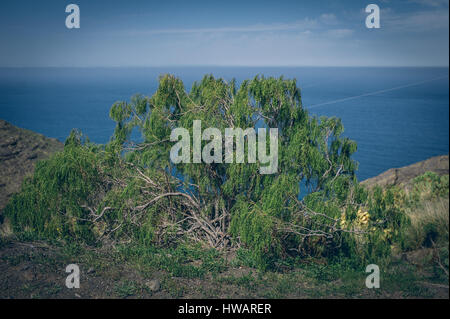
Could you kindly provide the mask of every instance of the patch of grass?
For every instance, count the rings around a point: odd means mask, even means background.
[[[25,230],[21,231],[15,231],[15,234],[18,240],[20,241],[29,242],[33,241],[42,240],[43,238],[37,234],[37,233],[26,228]]]
[[[9,255],[2,256],[2,261],[12,266],[16,266],[22,263],[23,262],[30,261],[30,255],[28,254],[16,254],[18,255],[13,255],[7,256]]]
[[[405,248],[410,249],[417,249],[423,247],[432,247],[433,243],[444,244],[442,245],[448,244],[449,232],[449,198],[440,198],[433,201],[426,201],[416,206],[409,209],[407,213],[411,220],[411,224],[406,233],[406,243]]]
[[[402,262],[391,264],[389,268],[380,275],[382,279],[380,284],[383,290],[387,292],[396,292],[400,293],[404,297],[419,297],[423,298],[432,297],[431,292],[423,285],[419,283],[425,279],[419,275],[417,270],[415,266]]]
[[[31,254],[30,259],[33,263],[38,265],[40,266],[44,266],[52,269],[56,269],[61,268],[61,260],[58,256],[44,252],[37,252]]]
[[[47,298],[56,297],[62,289],[62,286],[54,283],[50,283],[41,289],[42,294]]]
[[[345,268],[343,264],[337,263],[325,264],[309,263],[307,264],[300,265],[300,269],[304,270],[308,278],[314,279],[317,283],[321,283],[334,281],[342,277],[343,273],[349,269]]]
[[[81,255],[85,252],[86,248],[81,245],[80,243],[74,242],[70,242],[64,245],[63,244],[61,251],[66,257],[71,258],[77,257]]]
[[[139,269],[142,273],[150,273],[155,270],[164,271],[174,277],[195,278],[202,278],[207,274],[216,274],[226,269],[225,262],[217,250],[209,249],[205,250],[198,246],[179,246],[175,248],[160,248],[153,246],[120,246],[118,252],[121,258],[133,264],[135,268]]]
[[[240,287],[242,287],[250,291],[256,291],[257,285],[257,279],[255,279],[252,272],[248,272],[250,273],[239,276],[232,276],[234,275],[222,277],[217,278],[218,283],[222,283],[232,285],[236,285]]]
[[[274,283],[274,291],[276,296],[284,297],[287,295],[292,294],[297,292],[296,285],[296,278],[290,274],[291,275],[281,275]]]
[[[33,299],[41,299],[56,298],[61,291],[62,290],[62,286],[55,283],[28,283],[23,285],[20,289],[22,293],[29,297]]]
[[[126,280],[120,282],[116,284],[115,289],[116,294],[121,298],[125,298],[127,297],[134,296],[139,292],[140,288],[136,283],[130,280]]]
[[[182,298],[185,292],[185,288],[172,278],[169,276],[165,276],[162,281],[161,283],[162,289],[163,289],[168,292],[170,296],[174,298]]]

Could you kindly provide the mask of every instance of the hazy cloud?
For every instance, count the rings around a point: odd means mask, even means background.
[[[259,24],[247,26],[222,27],[208,28],[185,28],[163,29],[136,30],[128,31],[130,34],[137,35],[142,35],[146,34],[148,35],[171,34],[181,34],[204,33],[223,33],[240,32],[244,33],[251,32],[264,32],[285,31],[306,29],[317,28],[319,25],[318,20],[306,18],[292,23],[281,23],[263,24]]]
[[[420,4],[425,6],[436,7],[447,7],[447,9],[449,5],[449,1],[447,0],[410,0],[411,2]]]
[[[397,31],[408,32],[425,32],[435,30],[444,29],[448,30],[449,26],[449,12],[446,10],[435,10],[433,11],[421,11],[412,13],[404,14],[398,14],[391,11],[385,11],[383,18],[383,24],[386,28]]]

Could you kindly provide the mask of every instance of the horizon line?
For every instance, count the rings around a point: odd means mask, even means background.
[[[163,68],[184,67],[188,68],[203,67],[209,67],[228,68],[232,67],[249,68],[301,68],[299,67],[305,68],[309,67],[314,68],[380,68],[449,68],[449,65],[402,65],[398,66],[394,65],[216,65],[212,64],[198,65],[195,64],[191,65],[128,65],[119,66],[115,65],[95,66],[0,66],[1,69],[15,68],[16,69],[20,68],[24,69],[29,68],[76,68],[93,68],[91,69],[98,68]]]

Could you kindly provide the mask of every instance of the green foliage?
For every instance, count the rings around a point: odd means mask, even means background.
[[[124,298],[136,295],[140,289],[136,283],[130,280],[126,280],[120,282],[116,284],[116,291],[117,295],[121,298]]]
[[[311,116],[302,106],[300,90],[294,80],[258,76],[239,85],[207,75],[187,92],[181,80],[171,75],[160,76],[158,90],[150,98],[135,94],[130,102],[118,101],[111,107],[110,116],[116,123],[114,134],[107,145],[94,145],[73,131],[66,141],[64,151],[37,165],[34,175],[24,182],[21,193],[16,195],[5,210],[16,231],[38,237],[76,239],[92,242],[107,236],[119,241],[132,240],[145,247],[155,243],[167,247],[179,247],[180,242],[199,241],[211,247],[224,247],[240,245],[254,265],[262,269],[267,269],[288,258],[347,256],[365,262],[388,255],[404,216],[396,205],[394,192],[378,190],[371,194],[358,185],[355,175],[357,163],[351,158],[357,147],[355,142],[342,136],[343,127],[341,119]],[[169,154],[174,143],[169,140],[172,129],[183,126],[192,134],[193,120],[202,120],[202,128],[213,127],[223,131],[227,128],[279,128],[278,172],[264,176],[259,173],[259,163],[172,164]],[[175,275],[201,276],[209,267],[207,262],[200,268],[180,265],[187,257],[182,250],[175,250],[176,259],[152,261]],[[135,132],[141,135],[134,141]],[[245,159],[249,153],[245,146]],[[299,194],[306,194],[302,201]]]
[[[132,143],[129,136],[135,127],[142,133],[142,147],[126,153],[126,158],[144,169],[149,176],[157,176],[162,171],[176,172],[181,178],[173,187],[197,198],[202,207],[201,216],[207,220],[213,220],[221,214],[227,215],[221,225],[215,226],[229,231],[235,241],[240,241],[249,248],[257,264],[264,269],[276,259],[286,254],[289,248],[282,239],[285,235],[279,232],[280,224],[291,223],[297,214],[297,199],[300,193],[299,184],[307,185],[311,192],[321,192],[322,199],[345,198],[348,187],[354,183],[354,172],[357,166],[350,156],[356,151],[356,143],[341,136],[344,127],[339,119],[311,117],[302,106],[300,93],[295,80],[258,77],[244,81],[238,87],[235,81],[227,82],[209,75],[204,77],[200,83],[194,83],[190,92],[186,92],[182,81],[170,75],[161,76],[157,92],[151,97],[134,96],[130,102],[118,102],[113,105],[110,115],[117,123],[112,143],[121,152]],[[184,127],[192,133],[193,120],[202,120],[202,127],[215,127],[222,131],[229,127],[249,128],[256,127],[275,127],[279,129],[279,172],[271,175],[259,175],[258,164],[193,164],[182,163],[175,165],[168,159],[172,144],[168,140],[171,130],[177,127]],[[161,212],[161,206],[154,205],[146,211],[149,220],[138,230],[140,238],[146,238],[150,241],[155,240],[154,234],[160,223],[170,217]],[[300,237],[293,235],[289,237],[289,244],[302,242]],[[125,196],[136,200],[136,189]],[[326,242],[320,240],[306,243],[317,246]],[[298,226],[314,226],[310,223],[301,221]]]
[[[224,261],[218,251],[213,249],[204,249],[197,245],[182,245],[172,248],[158,248],[154,246],[136,245],[119,246],[120,257],[129,262],[133,263],[143,268],[144,272],[152,273],[156,270],[161,271],[165,271],[171,276],[189,278],[202,278],[207,274],[215,274],[225,269]],[[193,264],[194,260],[198,263]]]
[[[411,222],[404,229],[404,236],[402,244],[402,248],[409,250],[421,248],[421,247],[448,246],[449,234],[449,217],[448,213],[449,205],[449,175],[440,176],[432,172],[428,172],[420,176],[416,177],[413,181],[409,191],[402,193],[402,203]]]
[[[81,206],[85,204],[93,204],[98,202],[98,197],[109,190],[105,184],[101,168],[101,156],[98,149],[87,141],[83,146],[81,136],[73,131],[66,141],[64,151],[55,154],[52,158],[38,162],[33,176],[26,178],[22,187],[22,191],[14,196],[5,209],[5,215],[10,218],[15,231],[22,231],[30,233],[32,237],[43,238],[68,238],[92,241],[94,237],[90,225],[83,221],[86,216],[86,212]]]
[[[440,176],[433,172],[429,172],[417,177],[413,181],[413,187],[412,191],[410,195],[410,205],[416,205],[427,200],[431,200],[436,199],[442,197],[449,197],[449,175],[444,175]]]
[[[264,268],[268,266],[276,257],[276,253],[280,251],[279,240],[273,232],[273,219],[262,210],[255,206],[252,211],[242,200],[236,208],[231,224],[231,232],[234,236],[239,237],[241,241],[251,247],[250,254],[251,258],[257,266]]]

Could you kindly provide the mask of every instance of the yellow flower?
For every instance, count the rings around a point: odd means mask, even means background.
[[[367,212],[363,212],[360,208],[357,212],[357,223],[361,225],[367,225],[370,217],[369,213],[366,211]]]
[[[341,218],[340,223],[341,228],[344,228],[346,224],[346,216],[344,212],[341,214]]]

